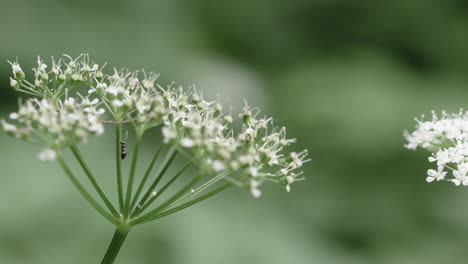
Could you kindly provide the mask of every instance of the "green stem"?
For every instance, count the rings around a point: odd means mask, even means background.
[[[143,212],[159,197],[179,178],[192,163],[192,161],[190,161],[174,176],[158,191],[156,195],[155,195],[143,205],[139,203],[139,207],[135,208],[135,209],[131,216],[133,217],[134,216],[138,213],[139,214]]]
[[[177,205],[190,198],[195,196],[211,186],[215,184],[219,181],[225,178],[231,172],[226,172],[228,171],[221,173],[204,183],[185,196],[174,202],[171,206],[171,207]]]
[[[162,211],[166,209],[170,206],[172,205],[172,203],[178,199],[195,185],[199,182],[198,181],[202,178],[200,175],[198,175],[193,179],[180,190],[166,201],[157,207],[141,217],[135,219],[135,223],[140,223],[140,222],[152,217]],[[136,217],[138,216],[138,212],[135,216]],[[132,220],[132,224],[134,223]]]
[[[136,166],[138,158],[138,154],[140,146],[141,138],[141,134],[137,133],[136,137],[136,141],[134,150],[132,160],[129,178],[128,180],[126,196],[124,209],[125,215],[128,215],[130,210],[130,202],[132,194],[133,185],[136,168]]]
[[[166,172],[175,158],[177,154],[177,150],[174,149],[176,148],[171,148],[171,150],[167,155],[166,159],[163,164],[164,164],[158,175],[155,180],[148,189],[138,204],[142,205],[143,204],[145,203],[162,178],[162,177]]]
[[[204,195],[190,201],[186,203],[170,209],[162,212],[146,219],[138,219],[133,222],[132,225],[142,224],[145,223],[173,214],[179,211],[194,205],[220,192],[226,189],[231,186],[232,186],[232,183],[227,183],[215,189]]]
[[[92,185],[95,189],[107,207],[111,212],[113,215],[118,216],[118,213],[110,201],[107,197],[103,190],[100,186],[90,169],[84,157],[79,148],[76,144],[72,144],[74,145],[71,145],[71,149],[75,157],[84,171]]]
[[[115,233],[103,259],[101,263],[102,264],[112,264],[115,260],[121,248],[121,247],[125,240],[128,234],[128,231],[124,231],[117,229],[116,229]]]
[[[122,164],[121,153],[121,137],[122,132],[121,129],[122,125],[117,123],[116,128],[116,140],[115,144],[116,148],[116,160],[117,184],[117,188],[119,204],[120,212],[123,212],[124,200],[122,178],[122,167],[121,162]]]
[[[80,193],[88,202],[94,209],[109,221],[114,224],[116,225],[120,224],[118,220],[116,219],[110,214],[105,211],[105,209],[100,206],[86,190],[81,184],[78,180],[73,174],[61,156],[58,156],[58,161],[61,166],[73,184],[77,189]]]
[[[139,185],[134,197],[133,197],[130,208],[134,208],[137,201],[140,195],[149,176],[155,164],[155,163],[159,156],[163,145],[161,144],[158,148],[151,161],[148,168],[147,169],[143,178]]]

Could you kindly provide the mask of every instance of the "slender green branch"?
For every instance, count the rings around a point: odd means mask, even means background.
[[[192,161],[189,161],[182,169],[165,184],[154,196],[143,205],[139,204],[140,205],[136,208],[135,208],[131,216],[133,216],[132,217],[138,213],[142,213],[146,209],[159,197],[179,178],[192,163]]]
[[[161,144],[158,148],[153,157],[146,171],[142,180],[139,185],[134,197],[133,197],[130,208],[134,208],[137,201],[152,170],[154,166],[156,161],[158,158],[161,152],[163,145]]]
[[[125,240],[128,234],[128,231],[124,231],[117,229],[116,229],[115,233],[103,259],[101,263],[102,264],[113,264],[119,252],[121,247]]]
[[[59,163],[73,184],[77,189],[80,193],[96,211],[109,221],[115,225],[119,225],[120,224],[118,220],[113,216],[110,214],[95,201],[93,197],[89,194],[83,186],[73,174],[61,156],[57,157]]]
[[[114,255],[117,255],[113,252],[115,252],[116,244],[119,239],[119,232],[117,231],[118,229],[114,232],[114,234],[106,252],[102,261],[101,264],[106,263],[112,263],[113,261],[112,259]]]
[[[120,212],[123,212],[124,200],[123,190],[122,179],[122,169],[121,162],[122,164],[121,153],[121,144],[122,130],[121,132],[122,125],[117,123],[116,128],[116,140],[115,144],[116,148],[116,167],[117,187],[119,206]]]
[[[144,220],[140,219],[136,219],[132,224],[134,225],[146,223],[175,213],[179,211],[194,205],[220,192],[226,189],[231,186],[232,186],[232,183],[227,183],[201,196],[186,203],[162,212],[163,213],[157,214]]]
[[[217,175],[211,179],[207,181],[200,186],[196,188],[191,192],[185,196],[176,201],[172,204],[169,206],[171,207],[175,206],[190,198],[195,196],[219,181],[223,179],[228,175],[231,173],[227,171],[226,171]]]
[[[71,148],[72,152],[82,168],[87,176],[92,185],[95,189],[105,204],[111,212],[113,215],[118,216],[118,213],[110,201],[107,197],[103,190],[100,186],[90,169],[84,157],[79,148],[76,144],[72,144],[70,148]]]
[[[138,217],[138,213],[133,217],[137,218],[134,220],[136,223],[140,223],[142,221],[152,217],[172,205],[172,203],[178,199],[187,192],[194,186],[198,183],[198,181],[202,178],[200,174],[199,174],[181,189],[166,201],[154,209],[149,212],[145,215]]]
[[[130,202],[132,194],[133,185],[136,167],[141,140],[142,136],[141,134],[137,132],[136,136],[136,140],[135,147],[133,153],[132,161],[130,170],[130,174],[128,179],[126,196],[124,209],[125,215],[128,215],[130,210]]]
[[[44,96],[40,93],[38,93],[30,92],[30,91],[19,88],[15,89],[20,92],[21,92],[37,97]]]
[[[138,204],[142,205],[143,204],[145,203],[164,175],[168,169],[175,158],[178,152],[175,148],[171,148],[171,149],[167,155],[165,161],[163,162],[163,166],[160,170],[157,177],[148,189],[141,199]]]

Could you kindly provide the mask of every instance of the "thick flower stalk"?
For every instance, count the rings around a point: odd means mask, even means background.
[[[194,88],[184,89],[173,84],[163,87],[156,83],[158,75],[141,71],[115,70],[109,75],[102,73],[103,67],[91,62],[86,54],[73,59],[65,55],[57,61],[53,59],[50,67],[39,58],[33,71],[35,80],[29,81],[18,62],[10,62],[13,74],[9,84],[16,90],[29,96],[20,106],[18,111],[10,114],[9,120],[0,120],[5,132],[14,137],[43,146],[38,159],[50,161],[56,160],[77,189],[96,211],[118,228],[102,263],[112,263],[128,233],[135,226],[172,214],[204,200],[234,185],[247,190],[256,198],[262,196],[261,185],[269,181],[282,185],[289,193],[292,184],[303,179],[301,169],[304,163],[309,161],[307,151],[287,152],[287,148],[297,140],[287,138],[286,128],[274,126],[272,118],[261,116],[258,110],[246,104],[239,115],[226,114],[219,102],[206,100]],[[105,126],[114,126],[115,136],[115,165],[118,203],[114,204],[99,184],[78,145],[86,142],[90,135],[103,135]],[[155,149],[154,154],[143,175],[137,175],[136,171],[141,143],[146,132],[155,128],[161,129],[164,141]],[[63,158],[63,153],[67,148],[71,151],[99,197],[98,200],[84,187]],[[133,131],[135,145],[129,151],[122,133],[124,129]],[[186,162],[176,174],[169,177],[167,172],[177,158]],[[123,176],[122,162],[129,162],[130,168],[127,178]],[[171,187],[176,180],[184,183],[178,187]],[[158,163],[160,168],[153,174],[153,169]]]
[[[428,150],[431,154],[428,158],[429,162],[436,163],[436,168],[427,170],[427,182],[440,181],[448,181],[453,183],[458,186],[468,186],[468,111],[460,110],[459,113],[449,114],[443,111],[440,117],[434,112],[432,114],[432,120],[428,121],[424,121],[424,116],[420,120],[416,119],[417,123],[416,130],[411,133],[405,131],[405,137],[408,142],[404,147],[414,150],[418,148],[422,148]]]

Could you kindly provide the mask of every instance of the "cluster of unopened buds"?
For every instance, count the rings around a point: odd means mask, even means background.
[[[405,147],[413,150],[420,148],[425,149],[431,153],[428,159],[431,162],[436,164],[436,168],[428,170],[426,179],[428,182],[439,181],[449,181],[458,186],[463,185],[468,187],[468,112],[461,109],[458,113],[450,114],[443,112],[439,117],[434,111],[432,114],[432,119],[424,122],[424,116],[420,120],[416,119],[417,123],[416,129],[412,133],[406,132],[405,136],[408,142]]]

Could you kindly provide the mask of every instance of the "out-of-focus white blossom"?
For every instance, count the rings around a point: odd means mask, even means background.
[[[409,149],[413,149],[422,148],[428,150],[431,154],[428,159],[429,161],[437,164],[437,170],[433,169],[429,169],[427,173],[427,182],[439,181],[443,180],[451,182],[458,186],[461,185],[468,186],[468,181],[468,112],[461,110],[455,114],[448,114],[444,111],[439,118],[435,112],[432,113],[432,121],[417,120],[416,130],[411,133],[405,131],[405,137],[408,142],[405,147]]]
[[[443,166],[439,166],[437,170],[431,169],[427,170],[429,171],[427,172],[428,176],[426,179],[427,182],[431,182],[435,180],[438,181],[445,179],[447,172],[444,171],[444,167]]]
[[[428,121],[420,120],[416,119],[417,125],[416,130],[411,133],[405,132],[405,137],[408,142],[405,146],[409,149],[415,149],[419,147],[427,149],[440,149],[441,147],[450,146],[452,140],[464,141],[468,140],[468,111],[459,110],[461,112],[454,114],[448,114],[443,111],[441,117],[438,117],[436,113],[432,111],[432,120]]]
[[[10,77],[10,86],[14,88],[18,85],[18,81]]]
[[[38,154],[39,161],[40,160],[45,161],[53,161],[55,160],[57,156],[57,152],[51,149],[47,148],[43,150]]]

